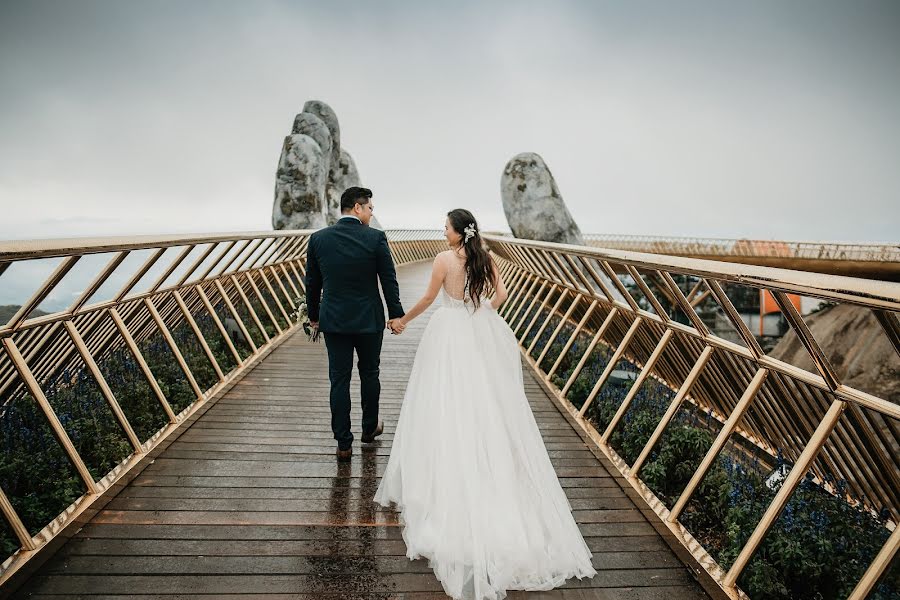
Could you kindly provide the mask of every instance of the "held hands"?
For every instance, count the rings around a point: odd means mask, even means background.
[[[386,327],[391,329],[392,334],[398,335],[402,333],[405,329],[406,325],[401,318],[396,318],[398,319],[393,319],[386,322]]]
[[[398,318],[386,322],[386,327],[390,328],[392,333],[399,335],[405,330],[406,324],[402,322],[402,319]],[[314,328],[318,328],[318,322],[310,321],[310,326]]]

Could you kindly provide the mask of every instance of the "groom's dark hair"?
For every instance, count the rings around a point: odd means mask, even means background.
[[[353,209],[355,204],[366,204],[373,195],[372,191],[367,188],[353,186],[348,188],[342,193],[341,200],[341,212],[347,212]]]

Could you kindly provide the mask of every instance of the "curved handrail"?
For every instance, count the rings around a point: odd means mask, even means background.
[[[747,239],[636,235],[616,234],[584,234],[583,238],[587,244],[615,249],[640,251],[664,254],[708,254],[712,256],[771,257],[819,260],[836,260],[883,261],[900,262],[900,243],[861,243],[839,242],[793,241]]]

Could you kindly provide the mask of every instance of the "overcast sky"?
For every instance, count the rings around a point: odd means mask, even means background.
[[[585,232],[840,241],[898,241],[900,229],[900,2],[751,1],[747,2],[433,2],[117,1],[0,1],[0,239],[93,235],[270,229],[275,170],[284,136],[307,99],[326,100],[340,117],[342,143],[356,159],[364,184],[375,190],[376,214],[386,227],[442,227],[446,211],[460,206],[472,210],[485,228],[506,229],[500,198],[500,177],[505,163],[518,152],[537,151],[549,164],[570,211]]]

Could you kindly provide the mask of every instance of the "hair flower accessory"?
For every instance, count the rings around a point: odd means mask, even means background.
[[[468,243],[469,239],[475,235],[476,231],[475,224],[471,223],[464,228],[465,237],[464,239],[464,243]]]

